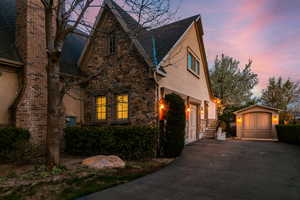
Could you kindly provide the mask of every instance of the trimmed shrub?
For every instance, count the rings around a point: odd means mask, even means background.
[[[64,129],[65,135],[65,151],[70,154],[75,155],[87,156],[98,155],[115,155],[119,156],[123,159],[132,160],[137,160],[147,158],[151,158],[156,156],[158,130],[155,128],[143,126],[129,126],[127,127],[69,127]]]
[[[7,127],[9,128],[0,128],[0,159],[3,160],[8,160],[8,161],[17,159],[22,158],[26,148],[25,147],[29,146],[29,141],[30,135],[29,131],[25,129],[12,127]]]
[[[165,156],[170,157],[176,157],[180,155],[184,147],[185,141],[185,134],[186,120],[185,105],[184,101],[181,97],[176,94],[172,93],[165,96],[165,100],[167,104],[166,122],[165,133],[163,136],[162,140],[163,150],[165,154]]]
[[[294,144],[300,144],[300,125],[298,124],[299,125],[293,124],[289,124],[291,125],[278,125],[276,126],[277,132],[278,137],[279,141]]]

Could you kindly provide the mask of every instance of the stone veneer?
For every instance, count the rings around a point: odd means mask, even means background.
[[[156,110],[156,86],[153,77],[153,72],[133,46],[128,36],[117,21],[112,13],[108,9],[104,13],[103,19],[99,24],[91,43],[85,54],[81,67],[82,71],[88,73],[102,68],[103,72],[85,88],[85,104],[84,108],[85,112],[85,122],[88,124],[102,124],[106,125],[119,124],[146,125],[154,125],[157,119]],[[116,120],[116,94],[129,94],[129,121],[120,121]],[[95,101],[97,96],[102,96],[102,95],[106,96],[108,101],[108,113],[107,120],[103,121],[96,121],[96,108]],[[116,54],[109,56],[108,53],[108,35],[99,30],[106,30],[107,32],[114,31],[117,37],[116,44],[117,49]]]
[[[31,132],[32,138],[32,142],[38,144],[42,144],[45,142],[45,138],[47,131],[47,80],[46,67],[47,61],[45,31],[44,11],[43,6],[40,0],[16,0],[17,6],[16,35],[16,44],[23,62],[24,62],[24,77],[25,79],[21,86],[25,86],[23,90],[16,108],[15,114],[16,126],[26,128]]]

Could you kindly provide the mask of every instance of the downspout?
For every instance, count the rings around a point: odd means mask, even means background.
[[[19,86],[19,90],[17,94],[15,99],[12,104],[9,108],[11,115],[10,120],[12,124],[12,125],[16,126],[16,111],[17,107],[25,92],[26,84],[27,86],[26,81],[27,83],[24,70],[26,70],[23,68],[19,73],[18,71]]]
[[[157,79],[158,62],[157,55],[156,41],[154,36],[152,36],[152,61],[154,66],[153,67],[153,77],[155,82],[156,88],[156,111],[158,114],[159,115],[159,104],[158,104],[160,96],[159,93],[159,83]],[[159,116],[157,118],[157,126],[159,123]]]

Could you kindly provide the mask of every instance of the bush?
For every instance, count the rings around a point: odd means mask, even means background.
[[[158,130],[155,128],[143,126],[130,126],[128,127],[69,127],[64,129],[65,135],[65,151],[70,154],[75,155],[87,156],[98,155],[115,155],[119,156],[123,159],[132,160],[137,160],[147,158],[151,158],[156,156],[157,140]]]
[[[300,125],[292,124],[290,125],[278,125],[276,126],[277,132],[278,137],[279,141],[289,143],[296,144],[300,144]]]
[[[173,93],[171,94],[166,95],[165,100],[167,104],[166,122],[165,133],[161,139],[162,144],[163,146],[163,150],[165,154],[166,157],[176,157],[180,155],[184,147],[185,141],[185,131],[186,121],[185,104],[183,99],[179,96]]]
[[[8,127],[10,128],[0,128],[0,159],[9,161],[13,160],[17,160],[22,159],[24,155],[27,148],[30,144],[29,143],[30,134],[28,130],[20,128]]]

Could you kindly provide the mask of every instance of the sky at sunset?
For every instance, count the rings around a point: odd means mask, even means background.
[[[259,75],[259,83],[254,92],[259,96],[261,89],[265,87],[269,77],[274,76],[281,76],[286,79],[289,78],[296,81],[300,81],[300,0],[170,0],[173,7],[180,7],[175,18],[180,19],[198,14],[201,14],[205,33],[204,37],[206,52],[208,58],[209,66],[211,67],[217,54],[225,53],[224,54],[235,58],[241,61],[243,67],[249,59],[253,59],[253,71]],[[96,16],[97,12],[93,12],[92,16]]]
[[[244,65],[250,57],[253,61],[253,70],[258,73],[260,82],[256,90],[256,95],[265,86],[270,76],[281,76],[295,80],[300,82],[300,0],[182,0],[180,6],[177,16],[184,17],[200,13],[201,15],[205,33],[204,37],[209,65],[212,65],[216,55],[223,53],[238,59]]]

